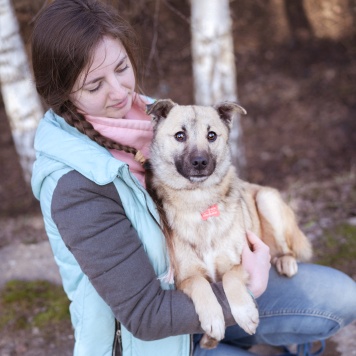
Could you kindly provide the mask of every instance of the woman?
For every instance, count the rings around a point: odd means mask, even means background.
[[[356,286],[352,280],[338,271],[315,265],[300,265],[298,275],[291,279],[279,277],[272,268],[269,276],[270,258],[268,248],[255,235],[247,234],[253,248],[244,250],[242,260],[251,277],[249,288],[256,298],[259,306],[261,319],[256,335],[250,337],[235,325],[220,282],[211,286],[223,308],[227,328],[226,337],[214,351],[201,350],[198,344],[199,336],[202,331],[192,303],[186,295],[159,279],[167,273],[169,265],[155,207],[144,187],[144,170],[139,162],[141,156],[147,156],[152,134],[150,119],[145,113],[145,105],[150,100],[136,94],[135,40],[131,29],[114,10],[95,0],[55,0],[39,15],[34,28],[32,43],[32,59],[37,91],[50,108],[39,125],[35,142],[37,157],[33,171],[32,187],[35,195],[40,201],[46,229],[63,281],[64,288],[71,302],[70,311],[75,334],[75,355],[107,355],[120,352],[117,335],[121,335],[124,355],[188,355],[192,351],[197,355],[250,355],[244,349],[256,343],[279,345],[296,343],[301,344],[326,338],[356,318]],[[194,335],[194,343],[189,335]]]

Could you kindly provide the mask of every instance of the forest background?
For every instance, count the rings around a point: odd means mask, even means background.
[[[232,19],[239,102],[249,112],[241,121],[247,163],[246,178],[250,181],[279,188],[297,212],[301,226],[314,245],[316,262],[339,268],[356,280],[356,0],[231,0],[230,5]],[[156,98],[169,98],[181,104],[194,103],[190,24],[190,4],[188,0],[109,0],[129,20],[139,34],[142,46],[140,79],[145,93]],[[30,188],[24,181],[3,103],[0,99],[0,250],[14,244],[34,245],[46,241],[38,202],[34,199]],[[59,344],[70,349],[72,342],[68,320],[59,323],[57,329],[46,336],[40,327],[22,328],[10,323],[17,334],[17,338],[1,329],[0,319],[1,340],[0,355],[35,354],[45,354],[51,346],[51,353],[55,355]],[[24,42],[30,59],[30,37],[34,18],[44,4],[45,0],[12,0]],[[334,356],[343,354],[330,342],[329,348]],[[33,315],[22,313],[26,326]],[[63,349],[57,355],[66,354]]]

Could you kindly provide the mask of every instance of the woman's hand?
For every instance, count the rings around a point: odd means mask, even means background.
[[[245,269],[249,274],[249,280],[248,287],[251,292],[254,296],[256,298],[263,294],[267,287],[269,275],[269,272],[271,265],[270,261],[271,259],[269,248],[265,243],[252,232],[248,231],[247,234],[247,239],[249,244],[246,244],[242,252],[242,264]],[[250,243],[251,247],[249,247]]]

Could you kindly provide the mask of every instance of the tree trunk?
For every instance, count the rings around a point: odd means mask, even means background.
[[[321,39],[330,39],[334,41],[338,41],[350,38],[355,31],[355,22],[356,4],[355,0],[329,0],[327,1],[317,0],[311,1],[304,1],[303,4],[305,12],[305,16],[307,17],[310,24],[311,31],[316,38]]]
[[[213,105],[220,101],[228,100],[233,101],[237,101],[236,71],[231,26],[231,21],[229,5],[229,0],[211,0],[207,1],[197,0],[191,0],[191,21],[192,43],[193,70],[195,90],[195,102],[199,105]],[[230,137],[233,163],[237,168],[240,175],[244,173],[245,164],[246,163],[244,149],[242,142],[242,133],[240,123],[240,117],[237,117],[234,124]]]
[[[43,114],[43,110],[33,82],[33,80],[23,42],[20,34],[16,16],[12,7],[11,0],[0,0],[0,82],[1,92],[5,107],[8,119],[9,119],[13,138],[23,171],[26,182],[30,182],[35,153],[33,145],[35,131],[39,120]]]

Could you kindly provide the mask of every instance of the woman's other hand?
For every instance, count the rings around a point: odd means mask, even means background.
[[[251,292],[254,296],[256,298],[263,294],[267,287],[269,275],[269,272],[271,265],[270,261],[271,259],[269,247],[257,236],[248,230],[247,235],[247,239],[250,244],[246,244],[242,252],[242,264],[245,269],[249,274],[249,280],[248,287]]]

